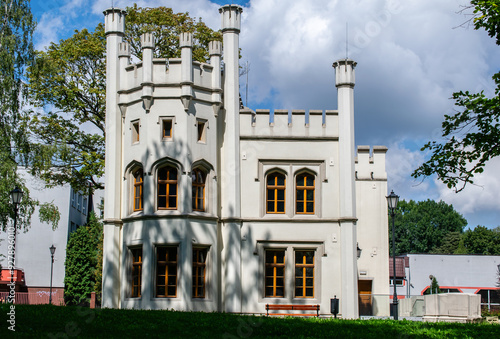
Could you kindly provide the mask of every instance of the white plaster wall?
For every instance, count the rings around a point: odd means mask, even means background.
[[[242,218],[284,219],[295,219],[339,218],[338,165],[338,158],[337,141],[318,141],[314,140],[306,141],[253,139],[240,141],[242,196]],[[281,169],[287,173],[286,182],[286,214],[270,215],[265,213],[265,190],[266,184],[265,177],[267,172],[275,168]],[[294,215],[295,174],[302,169],[308,169],[316,173],[315,190],[315,215]]]
[[[217,240],[217,222],[208,220],[202,221],[173,218],[129,219],[125,221],[123,228],[122,256],[121,261],[122,268],[121,273],[121,280],[125,283],[121,284],[121,307],[126,308],[155,309],[172,309],[187,311],[217,311],[218,300],[219,296],[217,283],[218,271]],[[154,245],[172,245],[178,243],[178,271],[177,298],[155,298],[155,258]],[[207,284],[206,299],[192,299],[192,284],[191,280],[192,274],[192,247],[197,246],[210,246],[207,264],[207,275],[206,280]],[[130,272],[131,259],[128,251],[129,247],[142,245],[143,256],[141,294],[141,298],[130,298]]]
[[[26,233],[22,230],[17,232],[16,247],[16,254],[15,263],[17,268],[24,270],[26,285],[30,287],[48,287],[50,283],[51,257],[49,248],[53,245],[57,248],[54,257],[53,280],[53,287],[64,287],[64,276],[65,272],[64,263],[66,255],[66,247],[68,236],[69,222],[70,198],[70,186],[57,187],[50,189],[46,189],[42,182],[32,177],[24,170],[20,168],[19,173],[25,180],[25,183],[29,190],[31,198],[38,199],[41,203],[52,202],[58,207],[60,214],[60,221],[56,230],[52,230],[52,225],[42,223],[39,219],[39,208],[37,207],[32,215],[30,228]],[[0,252],[6,257],[3,257],[2,266],[7,267],[7,233],[1,231],[0,236]]]
[[[443,287],[460,288],[465,293],[476,293],[477,290],[483,288],[490,289],[495,288],[498,278],[496,274],[497,270],[497,265],[500,265],[500,256],[466,255],[408,254],[410,267],[407,273],[413,286],[410,289],[410,295],[421,295],[424,290],[430,285],[431,281],[428,276],[432,275],[435,276],[439,285]],[[403,293],[406,293],[406,287]]]
[[[341,232],[338,224],[323,222],[314,223],[300,222],[284,222],[257,221],[243,223],[241,238],[242,258],[244,264],[242,268],[243,312],[248,313],[265,313],[265,304],[274,303],[320,304],[320,314],[330,314],[330,299],[336,295],[342,301],[341,288],[341,269],[340,242],[333,237]],[[285,260],[285,272],[286,276],[285,285],[285,298],[264,298],[264,252],[265,248],[288,248]],[[293,287],[294,279],[294,264],[293,249],[315,249],[315,298],[293,298],[294,291]]]

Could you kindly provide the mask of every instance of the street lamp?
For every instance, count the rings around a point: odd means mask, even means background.
[[[390,214],[392,218],[392,237],[393,271],[393,285],[394,289],[393,302],[393,316],[394,320],[398,320],[398,304],[396,286],[396,273],[395,240],[395,225],[394,221],[395,217],[395,213],[399,200],[399,196],[397,195],[391,189],[391,194],[387,197],[388,207],[390,211]]]
[[[10,192],[12,203],[14,207],[14,229],[13,250],[12,261],[11,282],[11,286],[15,286],[14,283],[15,261],[16,236],[17,234],[17,219],[19,207],[19,205],[22,199],[23,193],[23,191],[16,186],[15,189]],[[16,282],[17,284],[17,280],[16,278]]]
[[[50,282],[49,299],[49,304],[52,304],[52,284],[53,270],[54,256],[56,248],[53,244],[49,249],[51,254],[51,277]]]

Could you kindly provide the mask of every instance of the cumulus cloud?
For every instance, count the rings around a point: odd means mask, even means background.
[[[424,155],[418,151],[413,151],[406,147],[403,140],[395,143],[388,145],[389,150],[386,155],[386,170],[388,177],[388,189],[393,191],[399,195],[401,199],[407,200],[417,200],[415,201],[437,198],[437,193],[434,197],[429,195],[429,191],[433,187],[433,183],[431,180],[411,179],[411,174],[424,160]]]

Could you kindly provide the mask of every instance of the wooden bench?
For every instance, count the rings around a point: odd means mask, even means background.
[[[310,316],[315,316],[319,317],[320,305],[307,305],[273,304],[266,304],[266,316]],[[299,311],[316,311],[316,314],[308,313],[269,313],[269,311],[278,311],[276,310]]]

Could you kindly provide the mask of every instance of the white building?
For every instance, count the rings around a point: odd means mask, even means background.
[[[436,278],[442,292],[453,293],[464,293],[481,294],[481,308],[492,310],[500,310],[500,290],[497,285],[499,281],[498,272],[500,268],[500,256],[482,255],[453,255],[431,254],[406,254],[396,258],[396,289],[399,298],[422,295],[430,288],[432,276]],[[390,261],[391,291],[393,291],[392,278],[392,261]]]
[[[88,196],[75,191],[68,185],[47,189],[42,181],[32,176],[22,167],[17,173],[25,180],[25,184],[29,191],[30,197],[37,200],[41,203],[52,203],[57,206],[60,214],[60,219],[56,229],[52,229],[52,225],[39,221],[39,207],[35,208],[28,231],[18,230],[16,238],[16,248],[15,265],[19,278],[16,284],[16,291],[28,293],[28,300],[23,299],[19,302],[34,303],[48,303],[51,273],[51,254],[49,249],[53,244],[56,248],[54,259],[52,289],[54,303],[59,304],[63,301],[64,286],[66,247],[69,236],[78,226],[84,225],[87,221],[89,210],[94,208]],[[7,285],[10,281],[10,272],[7,268],[7,254],[8,250],[7,241],[8,234],[3,231],[0,235],[0,253],[4,255],[0,263],[3,267],[0,285],[0,292],[6,293],[8,289]]]
[[[210,63],[192,61],[192,35],[186,32],[180,36],[181,59],[153,59],[154,38],[150,33],[142,36],[143,61],[130,64],[130,47],[123,39],[125,11],[114,8],[104,11],[107,43],[106,164],[105,177],[103,307],[265,313],[265,304],[319,304],[323,315],[330,315],[330,298],[340,298],[340,315],[346,318],[358,318],[358,292],[386,295],[374,298],[371,306],[375,315],[389,315],[387,204],[387,181],[385,166],[386,147],[359,147],[356,156],[354,140],[354,61],[347,59],[335,62],[338,110],[315,111],[253,110],[240,106],[238,65],[241,6],[228,5],[221,7],[224,54],[220,42],[210,43]],[[362,250],[358,260],[357,248]]]

